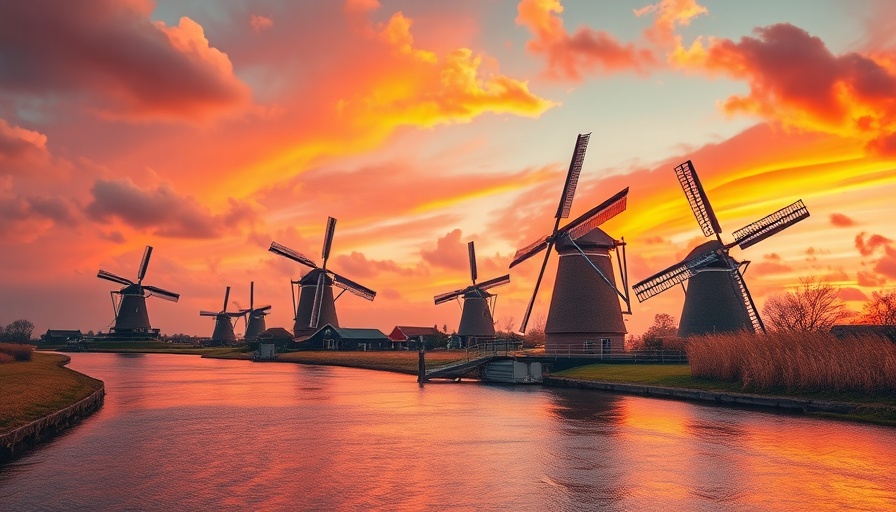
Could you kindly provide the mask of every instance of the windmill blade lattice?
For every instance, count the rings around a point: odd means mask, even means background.
[[[735,238],[735,242],[741,249],[745,249],[809,217],[809,212],[801,200],[798,201],[738,230],[732,233]]]
[[[717,251],[709,251],[695,257],[671,266],[644,280],[634,285],[633,288],[639,301],[641,302],[662,292],[692,277],[698,273],[700,269],[720,260],[721,258]]]
[[[605,222],[619,214],[625,210],[627,205],[627,195],[629,188],[627,187],[599,205],[593,208],[572,222],[560,229],[560,232],[565,232],[574,240],[586,235]]]
[[[272,242],[269,251],[280,255],[314,269],[319,267],[309,258],[294,250],[276,242]]]
[[[691,161],[690,160],[675,167],[675,172],[677,177],[695,216],[703,232],[706,237],[717,235],[722,232],[721,228]]]
[[[148,285],[144,285],[143,288],[151,293],[150,295],[158,297],[161,299],[166,300],[173,302],[177,302],[179,299],[179,294],[174,293],[154,286]]]
[[[103,279],[127,286],[135,283],[120,276],[111,273],[104,270],[99,270],[97,277]]]
[[[586,134],[579,134],[575,145],[563,191],[557,213],[556,218],[568,218],[579,178],[581,172],[588,143],[590,139],[590,133]]]
[[[146,273],[153,248],[150,246],[146,246],[141,262],[138,272],[138,282],[142,282],[143,279]]]

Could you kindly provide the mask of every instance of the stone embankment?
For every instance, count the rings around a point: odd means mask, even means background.
[[[0,436],[0,462],[8,461],[20,455],[38,444],[55,436],[66,429],[78,423],[103,406],[105,393],[103,385],[89,396],[73,404],[40,419],[34,421]]]
[[[873,405],[823,401],[796,398],[713,391],[601,381],[595,381],[557,377],[545,377],[544,386],[590,389],[650,397],[705,402],[720,405],[770,408],[785,411],[808,413],[823,413],[841,415],[874,412],[894,414],[896,408],[882,405]]]

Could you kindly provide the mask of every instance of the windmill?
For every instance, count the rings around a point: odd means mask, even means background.
[[[246,326],[244,337],[245,340],[256,340],[259,334],[263,332],[266,328],[265,318],[272,306],[268,305],[258,307],[254,307],[254,281],[250,283],[250,304],[249,308],[241,311],[245,314]]]
[[[734,241],[725,245],[720,237],[721,228],[690,159],[675,168],[675,173],[705,237],[717,237],[696,247],[680,262],[634,285],[633,289],[641,302],[689,279],[678,331],[679,337],[717,332],[734,332],[746,330],[758,333],[766,331],[742,275],[750,261],[738,261],[729,255],[729,250],[736,245],[745,249],[808,217],[809,212],[801,200],[733,232]]]
[[[468,252],[472,285],[465,288],[438,295],[434,297],[435,306],[462,296],[464,300],[460,322],[457,334],[463,341],[464,345],[468,346],[473,339],[495,339],[495,333],[493,315],[493,310],[496,299],[496,295],[487,292],[487,290],[510,282],[509,274],[477,284],[476,281],[478,276],[475,253],[474,242],[470,241],[468,245]]]
[[[235,312],[227,312],[227,308],[229,300],[230,290],[231,288],[227,285],[225,293],[223,306],[222,310],[218,312],[206,311],[204,310],[199,312],[199,316],[208,316],[215,317],[216,321],[211,340],[212,344],[233,344],[237,341],[234,331],[233,319],[237,319],[247,314],[246,310],[242,310]]]
[[[173,293],[154,286],[142,285],[148,266],[153,248],[147,245],[138,270],[136,283],[130,280],[100,269],[97,277],[125,286],[117,291],[111,291],[115,321],[114,325],[111,329],[109,338],[119,340],[157,339],[159,335],[159,329],[153,329],[150,324],[146,307],[146,297],[155,296],[168,301],[177,302],[180,294]]]
[[[325,234],[322,253],[322,264],[319,268],[311,259],[283,245],[273,242],[270,247],[270,251],[309,267],[311,271],[298,281],[292,281],[293,305],[295,316],[294,333],[296,337],[312,334],[319,326],[329,324],[335,327],[339,327],[334,302],[346,291],[371,301],[375,298],[376,292],[333,272],[326,267],[335,230],[336,218],[329,217]],[[342,291],[334,299],[332,287],[339,287]],[[296,305],[296,295],[300,296]]]
[[[511,268],[546,249],[545,256],[519,331],[525,332],[552,248],[556,249],[560,257],[545,329],[545,350],[549,352],[561,350],[616,352],[623,350],[625,330],[619,298],[627,305],[626,315],[631,313],[628,291],[627,270],[624,241],[615,239],[597,227],[626,209],[628,187],[564,226],[560,227],[561,219],[568,218],[590,134],[580,134],[577,139],[551,233],[532,244],[517,251],[511,264]],[[615,249],[622,280],[622,289],[616,286],[610,254]]]

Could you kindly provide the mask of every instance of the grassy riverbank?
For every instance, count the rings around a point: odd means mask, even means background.
[[[0,434],[8,432],[64,408],[85,398],[102,386],[102,382],[69,369],[61,365],[67,360],[67,356],[35,352],[31,361],[0,364],[0,388],[2,395],[0,402]]]
[[[405,373],[416,375],[418,370],[418,352],[414,351],[355,352],[317,351],[303,351],[281,354],[277,355],[277,361],[284,362],[340,366]],[[466,353],[462,351],[437,351],[426,351],[426,363],[428,367],[440,366],[466,359]]]
[[[551,376],[574,379],[607,382],[625,383],[731,393],[744,393],[742,383],[693,377],[689,365],[604,364],[594,364],[575,368],[555,373]],[[847,415],[823,414],[827,416],[892,425],[896,425],[896,396],[889,394],[865,394],[856,392],[802,391],[787,391],[782,388],[750,392],[754,395],[803,399],[817,401],[838,402],[862,405],[856,413]]]

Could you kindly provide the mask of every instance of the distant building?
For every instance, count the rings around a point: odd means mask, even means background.
[[[330,324],[326,324],[310,335],[295,339],[294,348],[309,350],[335,350],[340,351],[363,350],[382,350],[391,348],[391,340],[381,331],[377,329],[335,327]]]
[[[41,336],[41,342],[53,344],[75,342],[79,342],[83,340],[83,335],[80,330],[58,330],[48,329],[46,333]]]
[[[258,343],[271,344],[278,348],[282,348],[290,346],[294,339],[293,333],[281,327],[275,327],[262,331],[257,337]]]
[[[892,325],[833,325],[830,330],[831,334],[838,338],[871,336],[875,336],[887,338],[891,341],[896,342],[896,326]]]
[[[396,326],[388,337],[391,342],[391,348],[396,349],[419,349],[418,343],[422,341],[429,346],[433,346],[439,342],[443,337],[443,333],[434,327]]]

